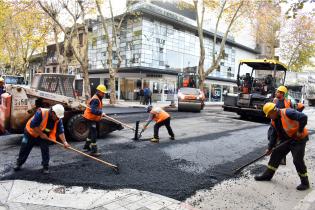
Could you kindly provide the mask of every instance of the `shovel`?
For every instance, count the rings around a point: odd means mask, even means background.
[[[69,149],[77,153],[94,160],[107,166],[108,167],[112,168],[115,172],[117,174],[119,174],[119,168],[118,166],[102,160],[85,153],[70,146],[71,147],[69,147],[65,149]],[[51,141],[61,146],[62,147],[63,147],[65,146],[61,143],[57,141],[49,140],[50,141]]]
[[[106,115],[106,116],[101,118],[106,119],[107,119],[111,121],[122,125],[123,126],[128,128],[134,131],[135,131],[135,127],[134,129],[133,127],[126,124],[120,121]],[[90,107],[86,106],[84,107],[90,109],[92,109]]]
[[[234,170],[234,174],[238,174],[239,173],[246,167],[258,161],[264,157],[267,156],[267,153],[266,153],[262,155],[248,163]],[[289,140],[285,141],[272,149],[271,152],[272,152],[277,149],[289,143],[292,140]]]

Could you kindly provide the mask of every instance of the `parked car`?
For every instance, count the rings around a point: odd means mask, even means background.
[[[199,112],[204,108],[204,104],[205,96],[203,92],[199,89],[197,88],[183,87],[178,90],[178,111],[190,111]]]

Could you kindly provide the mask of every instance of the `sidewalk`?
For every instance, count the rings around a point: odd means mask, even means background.
[[[15,180],[13,181],[6,181],[0,182],[0,210],[6,210],[10,209],[14,210],[25,209],[31,210],[36,209],[44,210],[61,209],[65,210],[76,209],[119,210],[194,210],[194,208],[189,205],[170,198],[148,192],[132,189],[110,190],[98,190],[74,186],[75,187],[67,187],[49,184],[44,184],[28,181]]]

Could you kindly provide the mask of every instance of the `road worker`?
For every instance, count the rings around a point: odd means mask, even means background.
[[[1,76],[0,79],[0,98],[2,94],[6,92],[5,90],[4,81],[4,80]],[[0,105],[1,103],[1,97],[0,99]]]
[[[305,149],[306,143],[309,139],[308,135],[308,131],[305,127],[307,123],[307,116],[303,113],[290,108],[288,109],[280,109],[276,108],[276,104],[269,102],[264,105],[263,110],[266,116],[271,119],[271,124],[273,129],[272,132],[268,132],[269,137],[269,143],[267,151],[266,149],[266,154],[271,155],[266,171],[261,175],[255,177],[255,181],[270,181],[278,167],[282,158],[286,156],[290,151],[293,157],[293,162],[295,166],[301,181],[301,185],[297,186],[297,190],[307,190],[310,186],[307,173],[307,169],[304,160]],[[290,141],[272,152],[272,149],[275,145],[277,140],[281,140],[279,141],[282,142],[289,140]]]
[[[49,109],[39,108],[35,114],[32,118],[28,120],[24,133],[19,154],[14,170],[16,171],[20,170],[22,165],[24,164],[28,157],[32,149],[35,144],[39,144],[40,146],[42,157],[42,164],[43,168],[42,172],[45,174],[49,174],[49,161],[50,157],[49,152],[49,141],[53,142],[56,141],[57,137],[61,140],[66,148],[70,146],[67,142],[64,133],[64,129],[62,119],[64,116],[64,107],[60,104],[56,104]]]
[[[286,98],[285,96],[287,95],[288,91],[286,87],[284,86],[279,86],[276,92],[276,96],[273,101],[276,105],[276,108],[282,109],[285,108],[293,108],[293,106],[291,100]]]
[[[85,119],[90,130],[88,138],[87,138],[83,149],[92,152],[89,154],[96,157],[101,155],[99,154],[96,142],[97,136],[97,126],[98,122],[100,122],[102,118],[106,116],[102,109],[103,108],[102,99],[104,98],[106,91],[106,87],[103,85],[98,85],[96,89],[97,90],[95,95],[90,99],[88,103],[88,107],[86,108],[83,116]]]
[[[286,98],[285,96],[287,95],[288,91],[286,87],[284,86],[280,86],[277,88],[276,95],[276,96],[273,101],[276,105],[276,108],[280,109],[287,108],[293,108],[292,102],[291,100]],[[286,157],[285,157],[281,160],[280,164],[282,165],[286,165]],[[272,129],[271,126],[270,129]]]
[[[175,138],[174,134],[170,125],[171,118],[169,114],[161,108],[159,107],[155,107],[154,109],[151,105],[147,107],[147,112],[150,113],[149,117],[146,124],[144,125],[143,130],[144,130],[147,128],[151,121],[156,121],[156,123],[154,126],[154,135],[152,139],[151,138],[151,142],[156,143],[160,142],[159,141],[159,130],[161,126],[165,126],[166,127],[169,134],[171,140],[175,140]]]

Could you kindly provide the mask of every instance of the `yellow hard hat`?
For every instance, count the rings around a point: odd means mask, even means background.
[[[106,87],[103,85],[98,85],[96,89],[101,92],[104,93],[106,93]]]
[[[2,77],[0,77],[0,82],[4,82],[4,78]]]
[[[263,112],[265,113],[266,117],[268,117],[270,112],[276,109],[276,104],[271,102],[266,103],[263,107]]]
[[[282,92],[286,94],[288,91],[286,87],[284,86],[279,86],[277,90],[278,91]]]

